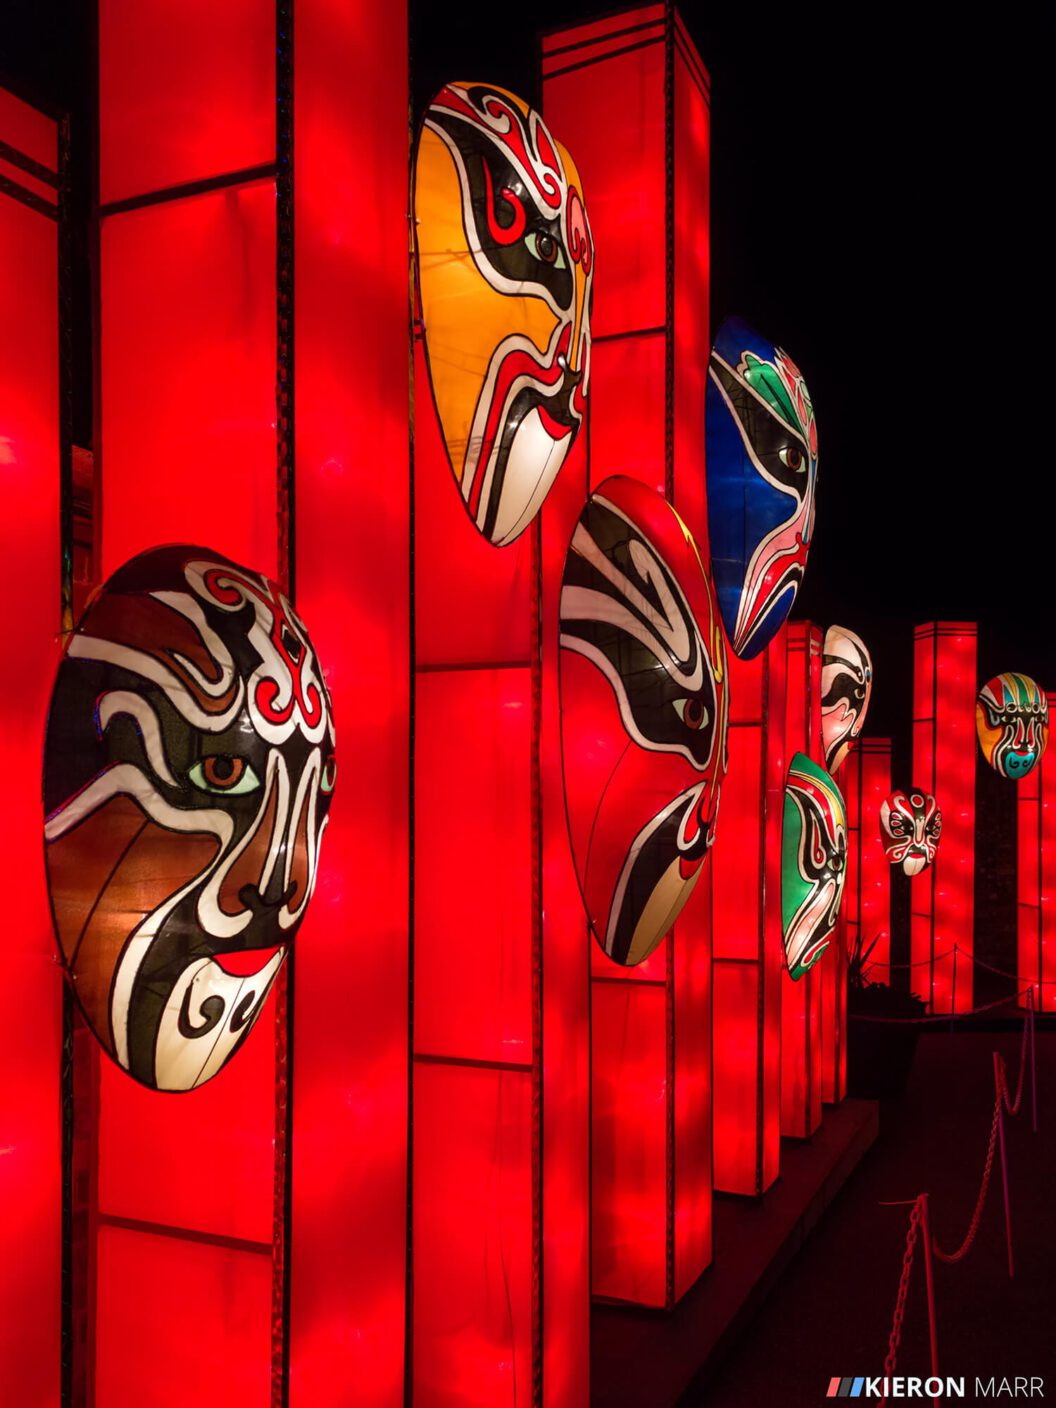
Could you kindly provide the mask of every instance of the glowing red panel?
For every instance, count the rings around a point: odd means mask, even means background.
[[[339,783],[325,838],[325,860],[295,955],[292,1184],[290,1202],[290,1408],[389,1408],[404,1401],[407,1127],[409,614],[409,480],[406,219],[406,8],[299,0],[294,10],[295,390],[296,598],[326,652],[328,680],[339,714]],[[349,962],[349,935],[370,934]],[[371,220],[364,221],[361,191],[370,188]],[[359,325],[370,325],[369,338],[348,335]]]
[[[480,670],[423,672],[417,681],[416,780],[415,1001],[415,1048],[417,1053],[530,1063],[532,1059],[532,1016],[531,733],[530,672],[526,669]]]
[[[659,1307],[666,1304],[667,1152],[667,1062],[666,995],[664,986],[640,983],[611,983],[595,980],[592,990],[592,1282],[594,1295]]]
[[[542,1204],[546,1221],[542,1269],[542,1352],[547,1401],[571,1407],[589,1401],[590,1357],[590,990],[588,962],[594,954],[611,970],[617,970],[589,935],[568,841],[561,760],[558,678],[559,592],[567,543],[587,495],[585,435],[572,451],[541,513],[541,702],[540,780],[542,797],[542,978],[541,1009],[545,1056],[542,1073]]]
[[[890,890],[891,868],[883,849],[879,825],[880,806],[891,789],[891,740],[866,738],[860,741],[860,827],[857,848],[859,858],[857,875],[860,921],[866,946],[875,942],[870,955],[870,977],[875,981],[890,982]]]
[[[656,41],[660,35],[666,9],[662,4],[652,4],[630,11],[625,9],[601,18],[567,28],[543,37],[543,78],[585,57],[593,59],[633,45],[643,37]]]
[[[101,415],[106,509],[103,518],[103,576],[139,551],[166,542],[199,542],[271,576],[277,571],[275,383],[275,197],[273,183],[265,182],[106,218],[101,231]]]
[[[696,539],[705,563],[708,559],[703,426],[708,357],[710,353],[709,310],[710,274],[710,113],[706,75],[676,13],[674,21],[680,35],[674,62],[673,126],[676,134],[673,203],[675,280],[673,318],[673,451],[674,503]]]
[[[941,622],[916,628],[915,637],[913,786],[934,791],[943,813],[943,841],[930,878],[930,896],[918,900],[917,889],[929,886],[927,873],[914,880],[913,910],[914,960],[930,957],[931,1006],[934,1012],[971,1010],[972,1002],[972,940],[974,909],[974,807],[976,752],[975,739],[976,627],[969,623]],[[923,952],[924,915],[931,915],[928,953]]]
[[[414,1076],[414,1208],[415,1265],[413,1319],[415,1341],[414,1402],[417,1408],[493,1408],[497,1405],[532,1401],[533,1126],[531,1073],[416,1062]]]
[[[1050,764],[1047,769],[1043,760],[1040,779],[1041,816],[1040,833],[1040,898],[1038,956],[1040,994],[1039,1009],[1046,1011],[1056,1010],[1056,769]],[[1051,708],[1056,696],[1049,696]]]
[[[99,1228],[97,1248],[99,1293],[97,1316],[95,1402],[99,1405],[135,1404],[137,1408],[181,1408],[191,1402],[198,1408],[221,1408],[234,1403],[266,1408],[270,1401],[270,1358],[271,1256],[215,1244],[104,1225]],[[203,1327],[208,1327],[208,1346],[203,1339]]]
[[[755,959],[758,952],[762,897],[761,871],[762,829],[760,813],[763,739],[760,726],[732,724],[729,733],[729,768],[723,786],[720,823],[713,852],[713,883],[714,949],[716,958]],[[736,708],[738,669],[731,655],[731,703]]]
[[[54,172],[57,168],[57,129],[55,121],[0,87],[0,140]],[[52,228],[51,239],[56,237]]]
[[[100,198],[104,203],[271,162],[275,155],[275,9],[251,0],[226,0],[220,7],[203,0],[152,0],[151,4],[127,5],[118,0],[99,0]]]
[[[575,157],[589,196],[592,231],[605,256],[594,313],[588,450],[590,488],[621,472],[666,495],[695,532],[703,526],[703,401],[707,356],[709,251],[707,78],[689,40],[660,5],[652,5],[547,36],[543,42],[544,111]],[[594,1293],[670,1306],[700,1274],[711,1256],[710,1097],[710,875],[704,875],[674,930],[639,967],[622,971],[597,951],[590,957],[594,1000],[593,1128]],[[599,1084],[598,1006],[662,1007],[648,1041],[640,1035],[632,1063],[636,1083],[663,1092],[661,1107],[648,1113],[649,1163],[662,1171],[666,1192],[645,1191],[636,1168],[629,1183],[626,1152],[640,1149],[642,1112]],[[669,57],[674,72],[673,108],[665,101],[665,64]],[[601,1109],[609,1126],[598,1131]]]
[[[764,904],[761,961],[763,996],[761,1011],[762,1060],[760,1077],[759,1106],[761,1110],[761,1193],[778,1177],[780,1157],[780,976],[783,969],[783,926],[780,897],[781,861],[781,835],[788,754],[785,747],[786,643],[783,629],[776,634],[766,652],[766,685],[764,699],[766,721],[764,859]]]
[[[820,964],[822,1023],[821,1052],[822,1080],[822,1100],[829,1103],[839,1103],[845,1096],[847,967],[849,955],[857,939],[859,906],[859,879],[861,871],[860,803],[858,743],[853,743],[836,773],[836,780],[844,795],[848,830],[848,876],[831,955],[833,962],[828,966]]]
[[[101,1212],[178,1228],[260,1242],[271,1241],[273,1188],[270,1176],[273,1155],[275,1058],[273,1041],[274,999],[270,997],[253,1033],[230,1066],[204,1087],[176,1096],[155,1093],[139,1085],[105,1056],[100,1062],[98,1146],[98,1199]],[[193,1148],[202,1167],[214,1170],[205,1196],[201,1181],[190,1176],[186,1151]]]
[[[590,439],[591,490],[595,489],[611,475],[620,473],[640,480],[661,494],[665,493],[665,427],[663,414],[665,377],[665,339],[662,333],[625,337],[594,344],[591,390]]]
[[[678,1299],[710,1264],[712,1255],[712,1010],[711,887],[714,873],[710,861],[704,868],[692,900],[677,922],[672,952],[674,965],[674,1139],[676,1154],[674,1174],[674,1298]]]
[[[468,664],[527,663],[532,653],[530,600],[534,585],[531,534],[523,534],[508,548],[498,550],[469,522],[446,457],[430,395],[424,351],[420,340],[415,347],[415,385],[417,394],[414,434],[415,566],[417,589],[415,605],[416,662],[418,667]]]
[[[714,1179],[717,1190],[752,1194],[758,1191],[759,1130],[753,1115],[757,1107],[760,1073],[761,1033],[758,1014],[760,973],[756,963],[716,960],[713,971],[715,1085],[714,1090]]]
[[[1044,995],[1038,987],[1040,972],[1040,954],[1039,950],[1042,860],[1041,853],[1041,779],[1045,771],[1043,766],[1028,773],[1017,786],[1017,917],[1018,987],[1033,985],[1035,1003],[1040,1009]]]
[[[648,23],[651,27],[635,34],[631,42],[640,47],[597,61],[621,46],[597,40],[588,28],[578,39],[576,29],[547,36],[543,48],[545,117],[575,157],[589,198],[592,233],[599,252],[598,283],[592,327],[596,355],[599,337],[659,327],[666,319],[664,259],[665,151],[664,55],[662,13],[656,6],[622,14],[624,28]],[[605,474],[617,473],[617,466],[605,465]]]
[[[0,156],[0,179],[12,182],[30,194],[43,200],[54,210],[58,197],[54,184],[50,181],[32,175],[16,162],[9,161]]]
[[[780,843],[786,759],[785,730],[786,640],[783,628],[760,656],[748,662],[729,657],[731,698],[730,765],[724,786],[720,823],[712,856],[714,977],[714,1075],[715,1187],[724,1191],[759,1195],[777,1177],[780,1146],[781,1060],[781,972],[784,966],[780,896]],[[750,1042],[747,1035],[749,1004],[756,1026]],[[733,965],[749,976],[735,981]]]
[[[48,699],[57,661],[61,613],[59,518],[59,365],[58,242],[55,222],[0,193],[0,326],[18,331],[0,344],[0,461],[5,496],[0,531],[3,558],[17,585],[17,608],[8,613],[6,647],[13,666],[17,661],[17,692],[12,686],[0,747],[6,811],[19,822],[5,827],[5,850],[11,870],[4,949],[6,978],[0,1003],[0,1066],[5,1071],[0,1164],[0,1382],[27,1404],[54,1405],[59,1400],[61,1200],[60,1105],[62,978],[55,956],[39,834],[41,758]],[[55,160],[55,125],[0,89],[0,138],[42,160]]]
[[[783,1135],[804,1138],[813,1133],[821,1119],[821,992],[824,976],[818,967],[794,982],[785,968],[781,978],[781,1127]],[[816,759],[822,756],[820,745],[820,682],[821,630],[808,622],[790,622],[787,630],[786,753],[804,752]],[[836,954],[829,954],[821,962],[833,962]]]

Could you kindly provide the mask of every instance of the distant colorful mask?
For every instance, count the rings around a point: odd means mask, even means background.
[[[691,534],[665,499],[642,484],[617,475],[607,480],[589,500],[576,527],[566,559],[560,603],[560,684],[562,743],[567,814],[576,871],[592,929],[605,952],[619,964],[636,965],[646,958],[666,935],[692,892],[713,839],[721,783],[727,768],[728,693],[725,648],[708,581]]]
[[[427,109],[416,152],[414,204],[418,282],[430,379],[447,453],[467,511],[482,534],[500,547],[515,540],[537,513],[583,423],[590,366],[590,311],[594,248],[577,167],[535,110],[506,90],[483,84],[449,83]]]
[[[1047,696],[1030,677],[1016,673],[1003,673],[990,680],[978,693],[976,709],[977,734],[985,758],[1000,775],[1015,781],[1029,774],[1040,761],[1047,745],[1049,716]]]
[[[898,789],[880,805],[880,836],[886,856],[892,865],[900,865],[907,876],[916,876],[934,861],[941,834],[942,818],[934,796],[917,790],[906,793]]]
[[[47,731],[44,773],[46,868],[57,936],[74,991],[93,1033],[118,1064],[148,1088],[185,1092],[216,1075],[245,1040],[267,997],[310,899],[335,778],[334,733],[330,701],[308,632],[274,582],[203,548],[178,546],[151,550],[131,560],[109,579],[69,640],[53,693]]]
[[[821,724],[826,768],[832,774],[839,768],[851,746],[863,729],[872,689],[872,662],[866,646],[853,631],[834,625],[827,630],[824,640],[822,666]]]
[[[813,530],[817,465],[817,434],[812,405],[803,377],[787,355],[738,319],[723,322],[710,357],[706,404],[706,437],[708,517],[712,566],[720,608],[728,640],[737,656],[748,660],[761,652],[786,620],[803,577]]]
[[[801,978],[821,957],[837,921],[846,875],[847,835],[845,807],[841,793],[827,772],[802,753],[794,754],[786,778],[782,838],[782,916],[786,963],[791,978]]]

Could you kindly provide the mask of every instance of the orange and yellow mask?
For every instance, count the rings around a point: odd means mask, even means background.
[[[508,91],[483,84],[449,83],[426,111],[417,149],[414,200],[418,285],[430,379],[447,453],[465,505],[478,530],[500,547],[515,540],[536,515],[584,420],[591,340],[589,325],[594,249],[577,168],[566,150],[552,138],[541,116]]]

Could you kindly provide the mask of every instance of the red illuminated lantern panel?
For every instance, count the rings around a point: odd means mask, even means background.
[[[781,836],[786,772],[785,735],[787,646],[784,626],[761,654],[748,661],[730,658],[731,712],[728,771],[723,793],[723,813],[712,860],[714,976],[714,1127],[715,1187],[727,1192],[760,1196],[773,1182],[779,1171],[781,1123],[781,1003],[785,966],[781,904]]]
[[[588,474],[592,492],[613,475],[627,476],[666,498],[687,525],[707,562],[703,426],[709,333],[709,102],[707,74],[674,9],[655,4],[549,34],[543,40],[543,91],[545,120],[574,153],[588,199],[590,226],[602,269],[591,320]],[[592,943],[591,1236],[592,1284],[596,1297],[671,1307],[706,1267],[711,1258],[711,989],[709,860],[671,934],[634,968],[622,967]],[[554,516],[565,528],[560,562],[583,504]],[[558,550],[550,536],[544,508],[544,553]]]
[[[809,1137],[821,1121],[823,1016],[822,994],[823,974],[817,967],[793,980],[786,968],[781,984],[782,1039],[781,1124],[783,1136]],[[788,759],[799,751],[820,760],[822,749],[822,632],[810,622],[789,622],[786,634],[787,647],[786,726],[785,746]],[[827,966],[836,955],[829,952],[823,961]]]
[[[1018,988],[1032,987],[1036,1011],[1056,1011],[1056,765],[1044,759],[1023,777],[1017,788],[1017,842]],[[1050,713],[1056,703],[1056,695],[1050,693],[1046,697]],[[1025,995],[1018,1000],[1025,1006]]]
[[[911,953],[915,984],[934,1012],[968,1011],[973,1003],[974,841],[976,744],[976,627],[974,623],[940,622],[916,627],[914,645],[914,701],[912,777],[914,787],[940,798],[943,816],[941,846],[933,865],[912,881]]]
[[[287,1394],[292,1408],[402,1404],[405,1355],[408,891],[409,497],[406,317],[406,14],[397,8],[303,0],[292,15],[238,2],[217,16],[200,4],[132,7],[100,4],[100,230],[98,458],[106,507],[102,522],[102,574],[158,543],[201,541],[207,503],[212,549],[278,581],[312,626],[357,788],[331,810],[317,889],[295,952],[297,975],[287,1002],[281,976],[244,1049],[216,1079],[174,1101],[138,1086],[107,1061],[99,1066],[98,1245],[89,1346],[98,1385],[115,1383],[131,1338],[165,1348],[164,1394],[199,1402],[201,1381],[165,1299],[133,1302],[123,1287],[148,1275],[160,1233],[184,1286],[197,1274],[211,1328],[210,1357],[226,1365],[222,1391],[252,1406]],[[363,469],[366,444],[387,473],[372,479]],[[371,934],[350,965],[348,945],[361,930]],[[137,1405],[161,1408],[158,1400],[137,1384]],[[208,1167],[209,1198],[190,1196]],[[371,190],[371,221],[362,221],[362,190]],[[348,336],[369,313],[370,338]]]
[[[9,332],[0,343],[0,466],[5,501],[0,519],[0,549],[17,588],[17,604],[7,615],[5,654],[12,667],[0,747],[6,815],[18,821],[5,827],[5,852],[10,869],[4,949],[5,981],[0,998],[0,1067],[4,1070],[0,1184],[0,1385],[27,1403],[54,1405],[60,1400],[63,1206],[60,1086],[63,1038],[62,970],[55,964],[42,852],[32,818],[40,813],[40,762],[49,691],[63,626],[62,550],[71,544],[60,539],[62,479],[69,474],[69,427],[60,423],[60,374],[69,375],[60,355],[60,224],[60,130],[53,121],[0,88],[0,177],[0,324]]]
[[[863,948],[871,948],[868,975],[873,981],[890,982],[890,900],[891,866],[883,846],[880,824],[881,807],[891,790],[891,740],[878,738],[860,738],[850,751],[840,772],[848,809],[849,843],[849,865],[845,912],[854,931],[850,936],[850,947],[859,928],[863,935]]]

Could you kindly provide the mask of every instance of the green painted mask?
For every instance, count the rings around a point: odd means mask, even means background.
[[[782,841],[782,916],[786,963],[792,979],[799,979],[822,955],[837,920],[846,873],[847,833],[844,801],[830,774],[803,754],[797,752],[791,760],[785,787]]]

